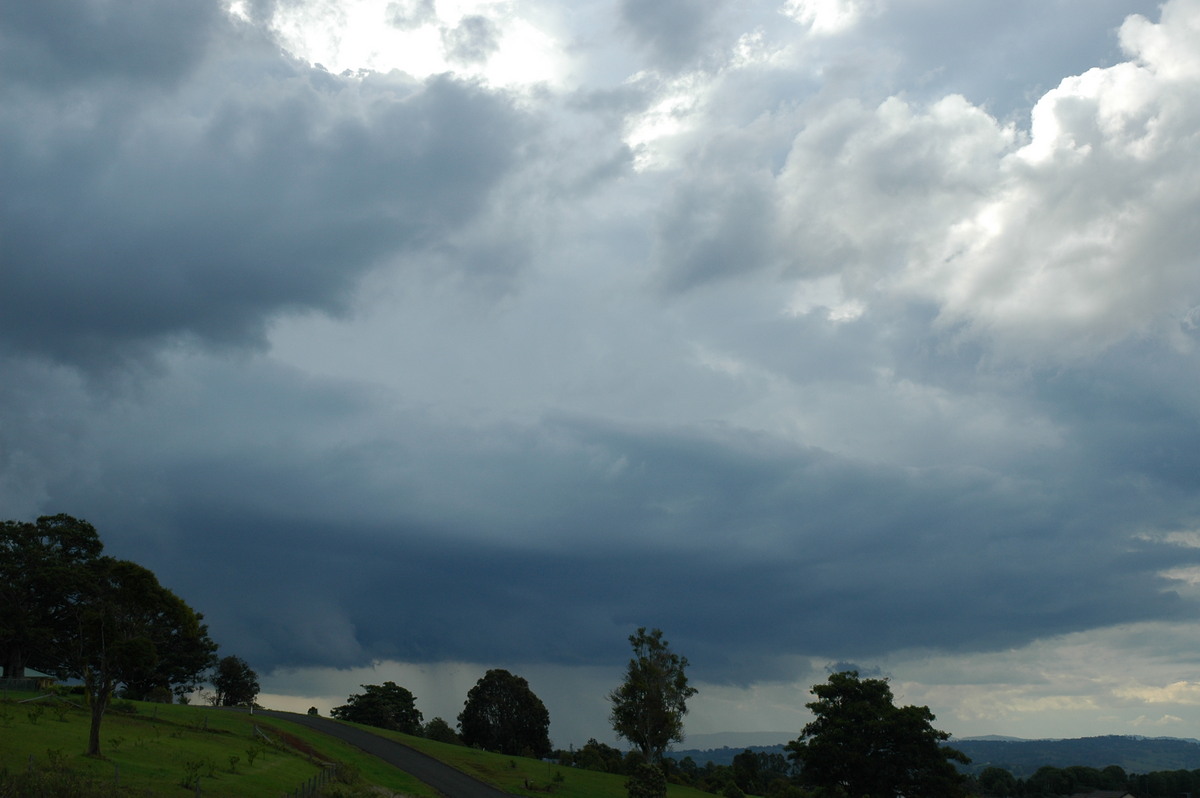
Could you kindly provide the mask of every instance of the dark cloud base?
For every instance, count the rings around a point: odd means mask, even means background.
[[[618,451],[633,465],[628,480],[598,479],[587,462],[565,459],[544,465],[556,480],[497,477],[496,490],[524,508],[541,501],[538,523],[518,516],[483,530],[448,506],[442,523],[421,522],[419,485],[395,484],[395,518],[383,521],[365,500],[359,520],[318,509],[359,505],[352,492],[333,495],[325,473],[353,482],[345,463],[320,459],[287,467],[216,461],[167,473],[173,504],[142,516],[164,518],[165,528],[140,532],[173,542],[149,563],[208,614],[223,645],[251,656],[265,668],[310,665],[347,667],[387,658],[409,661],[531,661],[595,665],[620,661],[629,630],[641,624],[666,628],[706,680],[744,682],[772,675],[796,655],[867,659],[905,648],[968,652],[1004,649],[1043,637],[1128,622],[1188,618],[1196,608],[1170,591],[1159,571],[1200,560],[1200,552],[1135,539],[1121,512],[1105,525],[1111,507],[1139,500],[1129,493],[1115,494],[1083,520],[1073,510],[995,477],[935,469],[915,473],[840,460],[818,451],[760,447],[755,436],[695,432],[645,433],[593,424],[559,428],[587,452]],[[138,520],[113,522],[119,554],[131,544]],[[185,562],[220,563],[201,572],[179,568]]]

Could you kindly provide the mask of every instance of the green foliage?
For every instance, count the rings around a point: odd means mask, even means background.
[[[421,727],[422,713],[415,708],[415,698],[410,691],[389,680],[382,685],[362,685],[364,693],[350,695],[345,705],[334,708],[331,712],[332,717],[343,720],[411,734],[419,734]]]
[[[616,733],[637,747],[648,761],[659,762],[669,744],[683,740],[683,715],[687,712],[686,701],[698,691],[689,685],[686,673],[688,662],[686,658],[672,652],[660,629],[649,632],[643,627],[628,638],[635,654],[628,664],[624,682],[607,697],[613,706],[610,719]]]
[[[242,659],[236,656],[226,656],[219,661],[212,681],[217,694],[216,701],[219,706],[240,706],[252,704],[258,695],[260,688],[256,672]]]
[[[665,798],[667,791],[667,782],[663,769],[657,765],[644,763],[637,766],[630,774],[626,784],[628,798]]]
[[[546,707],[530,688],[526,680],[502,669],[493,669],[488,671],[469,692],[463,709],[458,718],[463,743],[499,753],[539,758],[548,755],[551,749],[548,733],[550,719]]]
[[[81,588],[81,576],[100,555],[102,545],[94,528],[86,522],[65,515],[42,516],[33,523],[9,521],[0,522],[0,671],[2,676],[19,677],[27,664],[51,672],[68,654],[71,642],[69,635],[71,612]]]
[[[137,697],[174,688],[184,693],[198,685],[203,672],[211,666],[216,646],[209,638],[201,617],[173,593],[160,585],[152,572],[132,562],[101,556],[102,546],[92,525],[67,515],[43,516],[33,524],[11,521],[0,523],[0,661],[7,672],[21,671],[27,662],[59,677],[81,679],[93,712],[87,752],[100,755],[100,724],[118,685],[124,685],[128,694]]]
[[[781,779],[786,783],[791,770],[785,756],[779,753],[757,752],[747,749],[733,758],[732,768],[734,781],[741,790],[747,793],[757,795],[765,794],[769,785]]]
[[[978,784],[984,795],[1000,798],[1008,798],[1017,794],[1017,782],[1014,776],[1008,771],[1002,768],[992,766],[984,769],[978,777]]]
[[[624,760],[624,755],[619,749],[600,742],[592,738],[583,746],[567,756],[567,761],[563,764],[570,764],[577,767],[595,771],[621,774],[625,773]]]
[[[800,737],[787,745],[791,757],[801,766],[801,777],[806,785],[860,798],[893,798],[897,795],[921,795],[927,798],[958,798],[965,795],[965,778],[958,773],[951,761],[967,761],[963,754],[941,744],[950,736],[932,726],[934,717],[927,707],[896,707],[886,679],[860,679],[856,671],[831,674],[827,683],[811,688],[817,700],[806,705],[816,718],[805,726]]]
[[[460,737],[444,719],[440,717],[435,717],[423,726],[421,734],[425,738],[445,743],[458,744],[462,742]]]

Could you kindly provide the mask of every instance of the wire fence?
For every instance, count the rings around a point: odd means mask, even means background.
[[[307,798],[318,794],[322,787],[336,780],[337,776],[337,766],[327,766],[292,792],[285,793],[283,798]]]

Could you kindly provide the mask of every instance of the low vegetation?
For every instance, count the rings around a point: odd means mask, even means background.
[[[370,730],[414,748],[513,795],[534,797],[551,795],[557,798],[626,798],[626,776],[596,771],[533,758],[509,756],[379,729]],[[711,798],[711,794],[686,786],[673,784],[668,787],[668,798]]]
[[[84,755],[91,720],[81,696],[63,695],[41,697],[31,693],[13,693],[0,700],[0,798],[16,798],[30,795],[98,797],[179,795],[199,785],[201,794],[235,797],[288,794],[319,778],[330,782],[326,795],[387,795],[368,791],[356,785],[378,785],[395,795],[435,798],[436,793],[410,776],[332,738],[283,721],[230,710],[118,700],[108,711],[105,726],[105,757]]]

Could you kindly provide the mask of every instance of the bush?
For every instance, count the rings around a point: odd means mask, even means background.
[[[745,794],[735,782],[731,782],[726,785],[721,794],[723,798],[746,798]]]
[[[667,791],[666,777],[661,768],[655,765],[643,763],[636,766],[626,782],[628,798],[665,798]]]
[[[440,742],[456,744],[461,744],[461,740],[459,736],[450,726],[445,720],[440,717],[435,717],[426,724],[422,730],[422,735],[428,739]]]

